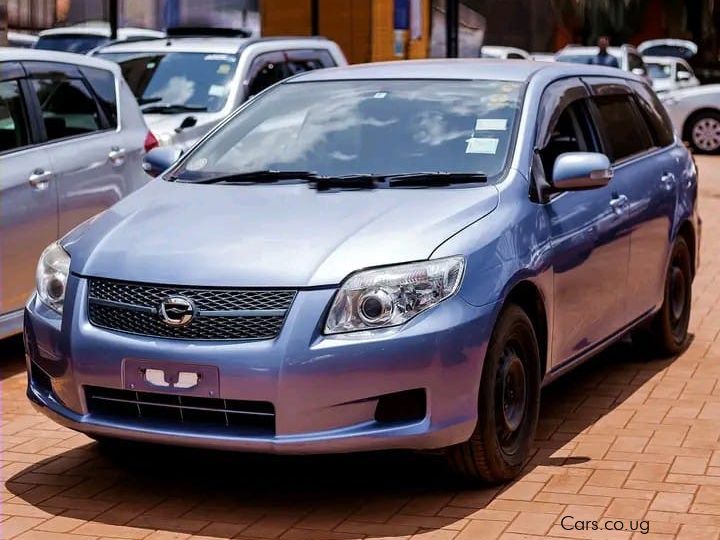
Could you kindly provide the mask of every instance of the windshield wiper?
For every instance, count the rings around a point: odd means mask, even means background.
[[[174,114],[186,112],[203,112],[207,111],[207,107],[203,106],[197,106],[178,104],[159,104],[157,105],[149,105],[141,107],[141,112],[148,114],[156,113],[161,114]]]
[[[176,177],[170,179],[176,181],[200,184],[216,184],[221,183],[236,184],[273,183],[285,180],[300,180],[312,183],[315,188],[321,191],[336,188],[372,189],[377,187],[414,186],[422,187],[431,186],[444,186],[455,184],[486,182],[488,177],[483,173],[457,173],[445,171],[429,172],[420,172],[388,175],[370,174],[359,174],[340,176],[326,176],[310,171],[298,171],[265,169],[241,173],[203,178],[195,180],[186,180]]]
[[[487,175],[484,173],[474,173],[443,171],[437,171],[433,172],[418,172],[401,174],[387,175],[383,178],[388,187],[401,186],[406,186],[410,187],[415,186],[422,187],[447,186],[455,184],[478,183],[483,183],[487,181]]]

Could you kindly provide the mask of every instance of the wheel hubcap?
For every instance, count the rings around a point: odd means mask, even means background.
[[[682,318],[685,312],[686,300],[686,294],[687,294],[684,274],[682,270],[676,266],[671,269],[670,282],[670,288],[669,295],[672,321],[673,325],[677,324]]]
[[[526,395],[526,378],[523,363],[514,351],[508,350],[505,354],[498,376],[500,384],[500,394],[503,424],[501,440],[507,440],[516,432],[521,425],[525,415]]]
[[[720,121],[713,118],[703,118],[696,122],[692,131],[692,138],[695,145],[699,148],[705,151],[715,151],[720,148]]]

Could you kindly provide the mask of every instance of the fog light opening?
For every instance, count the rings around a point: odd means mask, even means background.
[[[404,424],[409,423],[418,422],[424,419],[427,413],[427,404],[426,393],[424,389],[415,389],[379,396],[375,412],[375,421],[382,423],[395,424],[400,423]]]

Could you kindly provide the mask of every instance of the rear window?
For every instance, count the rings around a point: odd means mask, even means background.
[[[116,128],[118,124],[117,115],[117,95],[116,91],[115,78],[112,72],[102,69],[86,67],[82,67],[81,71],[90,85],[102,109],[111,128]]]
[[[84,54],[95,48],[108,42],[109,38],[102,36],[79,34],[64,34],[60,35],[41,36],[33,48],[40,49],[62,51]]]

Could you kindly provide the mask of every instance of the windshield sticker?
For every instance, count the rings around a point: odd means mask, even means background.
[[[476,119],[475,131],[507,131],[507,119]]]
[[[227,90],[226,86],[213,84],[209,86],[208,93],[209,96],[220,97],[225,97]]]
[[[209,61],[215,61],[232,62],[236,61],[232,55],[220,54],[209,54],[204,56],[204,60]]]
[[[382,99],[386,97],[387,96],[387,92],[378,92],[374,94],[373,98],[376,99]]]
[[[202,157],[196,158],[189,162],[185,169],[191,171],[197,171],[202,169],[206,166],[208,161],[207,158]]]
[[[496,154],[499,142],[499,139],[495,138],[476,138],[474,137],[466,140],[467,144],[465,154],[488,154],[492,155]]]
[[[217,74],[224,75],[230,73],[231,68],[230,64],[224,63],[226,64],[220,64],[216,70]]]

